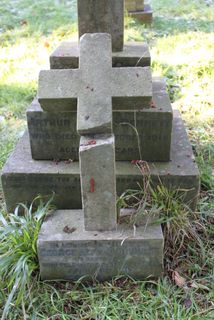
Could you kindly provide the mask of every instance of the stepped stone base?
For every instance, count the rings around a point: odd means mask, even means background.
[[[123,51],[115,52],[112,53],[112,67],[132,67],[139,66],[143,67],[151,65],[151,58],[148,45],[144,43],[138,42],[139,43],[134,42],[132,43],[130,42],[124,45]],[[74,69],[79,67],[79,46],[77,42],[62,42],[57,49],[56,48],[50,57],[50,69]]]
[[[83,210],[56,211],[46,219],[42,226],[37,243],[41,275],[42,279],[52,280],[54,279],[77,280],[85,276],[84,280],[95,278],[100,281],[109,280],[115,276],[122,275],[130,276],[136,279],[143,279],[150,276],[154,278],[159,277],[163,270],[163,238],[161,226],[157,225],[142,226],[136,227],[135,232],[132,225],[123,224],[119,224],[117,231],[93,232],[84,230]]]
[[[119,161],[138,159],[149,161],[170,161],[170,155],[171,136],[172,126],[172,109],[169,97],[166,91],[166,87],[164,79],[157,77],[153,79],[153,105],[149,108],[138,111],[121,111],[113,110],[113,130],[116,141],[116,160]],[[38,160],[50,160],[57,159],[62,160],[67,159],[78,160],[79,156],[79,143],[80,137],[76,130],[77,124],[77,112],[44,112],[36,98],[27,110],[27,118],[30,137],[31,150],[33,159]]]
[[[18,144],[16,148],[7,161],[2,171],[2,182],[5,199],[8,211],[12,212],[17,203],[24,202],[30,203],[38,194],[49,197],[55,191],[55,197],[54,202],[58,209],[77,209],[81,208],[80,181],[79,162],[61,161],[62,162],[49,161],[37,161],[32,159],[31,154],[28,134],[25,135]],[[199,191],[199,173],[183,123],[177,111],[174,115],[172,140],[171,155],[171,161],[167,162],[148,162],[151,182],[155,185],[162,183],[167,187],[171,189],[180,189],[185,192],[184,201],[194,209]],[[138,183],[143,184],[143,177],[149,173],[141,170],[135,165],[130,162],[124,161],[120,162],[116,161],[117,194],[120,195],[127,189],[139,189]]]
[[[153,12],[151,6],[149,4],[145,4],[144,6],[144,10],[138,11],[129,11],[128,13],[131,17],[136,19],[143,24],[151,24],[153,19]]]

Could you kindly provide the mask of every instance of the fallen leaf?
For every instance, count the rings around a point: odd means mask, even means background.
[[[74,232],[75,230],[76,232],[76,228],[72,227],[71,229],[69,226],[65,226],[63,229],[63,233],[64,232],[69,234]]]
[[[184,303],[185,308],[187,309],[191,307],[192,303],[192,302],[190,298],[186,298],[183,303]]]
[[[150,107],[152,108],[156,108],[156,105],[154,101],[152,100],[150,103]]]
[[[20,23],[21,26],[25,26],[29,23],[25,20],[22,20]]]
[[[46,48],[49,48],[50,46],[49,42],[45,41],[44,44],[45,49]]]
[[[179,275],[181,274],[177,273],[179,272],[175,270],[175,271],[172,272],[172,278],[175,283],[178,287],[184,287],[186,284],[186,279]]]

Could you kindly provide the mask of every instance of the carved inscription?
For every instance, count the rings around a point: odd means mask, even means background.
[[[16,176],[15,175],[10,177],[10,186],[13,188],[19,188],[21,187],[21,182],[26,184],[27,188],[35,189],[33,188],[38,189],[39,184],[40,188],[55,191],[68,188],[69,190],[73,189],[74,190],[78,189],[80,184],[80,180],[79,177],[71,176],[70,178],[68,175],[63,177],[58,175],[49,176],[47,175],[36,175]]]
[[[79,136],[75,133],[65,133],[61,132],[57,133],[53,132],[40,132],[38,133],[32,133],[31,136],[33,139],[44,140],[70,140],[68,141],[74,140],[75,143],[76,141],[78,145]]]
[[[151,161],[168,161],[169,157],[171,128],[170,114],[141,112],[128,112],[113,111],[113,131],[115,135],[116,156],[116,160],[128,160],[137,159],[142,156],[144,160]],[[53,114],[41,112],[34,112],[28,115],[28,124],[31,140],[31,146],[35,159],[63,159],[69,159],[78,160],[80,138],[76,131],[76,112],[64,113],[59,119]],[[43,147],[45,143],[46,148]]]
[[[58,127],[63,127],[67,128],[71,127],[71,123],[72,125],[73,123],[74,122],[69,119],[56,119],[48,118],[44,119],[40,118],[31,118],[31,123],[29,123],[33,126],[42,128],[53,127],[57,128]]]

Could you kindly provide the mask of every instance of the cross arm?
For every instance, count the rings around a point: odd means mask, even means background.
[[[113,109],[118,110],[138,110],[149,106],[152,98],[152,82],[151,67],[134,67],[136,68],[129,67],[126,68],[113,68],[112,70],[111,93],[112,91],[112,103]]]
[[[61,70],[45,70],[40,72],[39,76],[38,95],[38,99],[40,103],[42,108],[46,111],[54,112],[57,111],[69,111],[76,110],[77,106],[77,99],[78,91],[80,84],[80,69],[70,70]]]

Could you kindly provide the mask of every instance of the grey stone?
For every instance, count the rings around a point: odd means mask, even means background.
[[[66,280],[77,280],[83,276],[85,281],[92,278],[102,281],[111,279],[116,276],[121,275],[129,276],[135,279],[144,279],[150,276],[154,278],[161,276],[163,269],[163,235],[160,225],[138,226],[135,231],[132,225],[122,224],[118,225],[118,229],[114,231],[99,232],[85,231],[83,219],[83,212],[79,210],[68,211],[57,211],[48,217],[42,226],[37,243],[41,277],[45,280],[63,279]]]
[[[87,134],[108,133],[112,133],[112,113],[111,90],[108,85],[111,80],[111,68],[112,70],[111,61],[111,38],[109,34],[100,34],[97,33],[93,34],[86,34],[81,37],[80,44],[80,61],[81,83],[81,92],[79,92],[77,114],[77,132],[82,135]]]
[[[47,111],[72,111],[76,106],[78,97],[77,122],[77,129],[80,135],[95,133],[107,133],[112,131],[111,115],[112,111],[112,106],[119,108],[122,104],[125,109],[130,108],[134,110],[141,109],[151,101],[152,93],[152,85],[151,72],[149,67],[141,68],[142,67],[130,68],[112,68],[111,61],[110,36],[106,34],[86,34],[81,38],[80,49],[80,69],[58,70],[40,71],[38,98],[43,109]]]
[[[125,160],[142,159],[148,161],[170,161],[170,153],[172,122],[172,110],[170,101],[166,91],[165,80],[158,78],[153,78],[153,108],[146,108],[141,111],[134,112],[129,110],[123,111],[113,110],[113,130],[116,140],[116,160]],[[27,111],[27,118],[30,137],[32,156],[35,160],[69,159],[78,160],[79,136],[76,131],[76,111],[72,112],[44,112],[36,99],[35,99]],[[140,142],[138,144],[138,136]]]
[[[106,135],[98,135],[93,137],[89,136],[81,137],[79,153],[80,155],[80,178],[81,184],[82,202],[84,214],[84,219],[85,229],[89,231],[97,231],[95,230],[104,231],[116,229],[116,222],[117,218],[116,207],[116,187],[115,164],[115,144],[113,135],[108,136]]]
[[[79,37],[86,33],[109,33],[112,38],[112,47],[113,51],[119,51],[123,50],[124,36],[124,0],[78,0],[78,19]]]
[[[143,67],[150,66],[151,62],[151,58],[149,50],[148,44],[140,42],[129,42],[124,45],[123,51],[115,52],[112,53],[112,67]],[[59,46],[50,56],[50,69],[74,69],[79,67],[79,45],[75,42],[62,42]]]
[[[140,11],[138,10],[143,11],[144,9],[144,0],[125,0],[125,9],[128,11]]]
[[[50,197],[55,190],[55,197],[54,202],[59,209],[76,209],[81,208],[79,166],[79,162],[62,161],[58,163],[54,161],[37,161],[32,159],[31,155],[28,135],[26,134],[21,140],[7,161],[2,171],[2,182],[5,199],[8,211],[11,212],[18,203],[23,202],[30,202],[39,194]],[[196,204],[199,188],[199,173],[183,123],[177,111],[174,116],[171,155],[171,162],[156,162],[148,163],[151,181],[154,185],[158,185],[162,184],[170,189],[175,189],[186,190],[184,199],[185,203],[189,205],[194,209]],[[116,162],[116,171],[117,193],[120,196],[126,189],[139,189],[138,183],[142,184],[144,176],[149,174],[141,170],[129,161]]]
[[[141,10],[129,11],[129,16],[133,18],[138,20],[140,23],[145,24],[151,24],[153,20],[153,12],[151,7],[150,4],[145,4],[144,6],[144,10]]]

